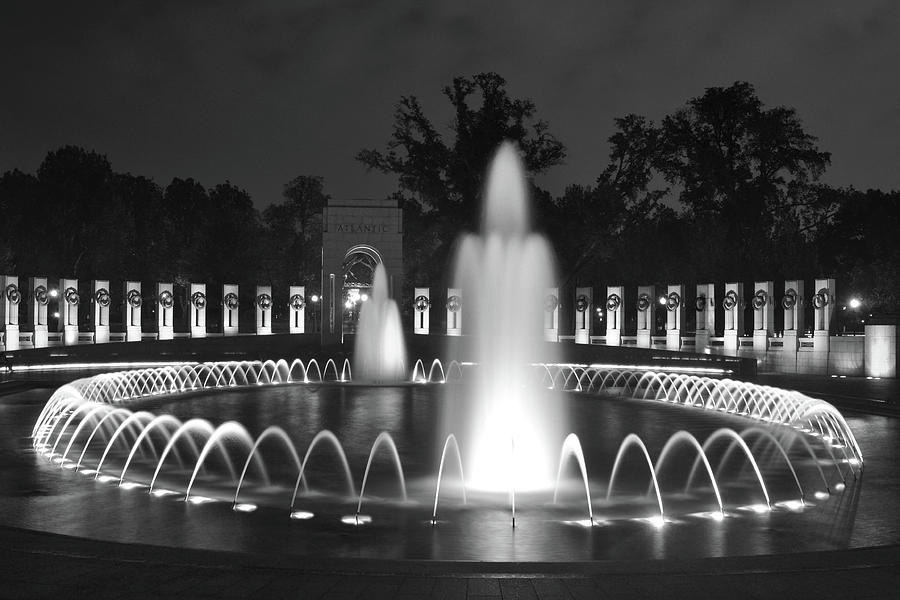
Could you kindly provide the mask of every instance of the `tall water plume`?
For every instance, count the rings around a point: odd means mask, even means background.
[[[490,490],[523,490],[549,488],[553,485],[555,457],[566,426],[561,404],[548,398],[548,392],[529,384],[535,381],[533,363],[555,361],[548,353],[552,347],[543,342],[543,321],[544,299],[553,279],[553,256],[548,241],[531,230],[527,186],[519,153],[514,144],[507,142],[500,146],[490,166],[485,192],[481,233],[463,237],[456,255],[455,280],[463,295],[464,326],[471,335],[478,367],[474,392],[464,411],[449,407],[445,411],[449,428],[461,433],[465,439],[463,448],[467,484],[474,488]]]
[[[406,377],[406,353],[399,312],[396,302],[389,298],[387,276],[383,263],[378,263],[375,269],[373,285],[370,296],[363,304],[360,314],[358,330],[356,337],[353,367],[354,379],[366,382],[381,383],[401,382]]]

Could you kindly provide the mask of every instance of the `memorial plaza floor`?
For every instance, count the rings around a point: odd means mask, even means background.
[[[330,599],[427,598],[565,599],[610,598],[900,598],[900,545],[805,553],[682,560],[597,561],[581,563],[504,563],[329,559],[290,557],[108,542],[0,525],[0,598],[326,598]],[[843,410],[869,412],[897,417],[900,386],[896,380],[836,379],[821,377],[760,374],[758,383],[794,389],[829,400]],[[38,371],[9,377],[0,384],[0,405],[25,387],[58,385],[58,374],[50,380]]]

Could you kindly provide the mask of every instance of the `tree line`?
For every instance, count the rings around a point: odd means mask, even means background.
[[[570,184],[558,197],[539,187],[534,178],[565,162],[566,150],[529,99],[510,98],[503,78],[493,72],[455,78],[442,92],[454,111],[450,125],[438,128],[415,96],[403,96],[396,105],[392,134],[382,149],[362,149],[356,157],[366,168],[397,176],[397,189],[392,195],[404,211],[405,298],[415,285],[448,286],[449,260],[460,232],[477,229],[486,167],[499,142],[509,139],[519,144],[527,171],[535,210],[535,226],[550,238],[557,252],[560,287],[573,287],[577,282],[636,284],[838,276],[841,288],[855,290],[873,311],[894,312],[900,299],[900,245],[893,239],[900,223],[900,192],[831,187],[820,182],[831,161],[792,107],[766,107],[748,82],[710,88],[657,122],[635,113],[619,117],[594,181]],[[191,178],[175,178],[164,187],[146,176],[115,172],[106,156],[74,145],[50,151],[35,173],[8,170],[0,178],[0,273],[157,281],[267,283],[281,289],[298,282],[317,292],[320,278],[321,213],[329,198],[322,177],[301,174],[284,185],[282,200],[258,211],[246,191],[228,181],[208,187]]]

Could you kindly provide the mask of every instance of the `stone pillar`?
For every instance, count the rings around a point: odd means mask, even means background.
[[[63,334],[63,341],[64,345],[76,345],[78,342],[78,309],[81,299],[77,289],[78,285],[77,279],[60,279],[59,284],[59,291],[60,295],[59,304],[59,329]]]
[[[189,315],[189,329],[192,338],[205,338],[207,335],[207,324],[206,315],[208,300],[206,294],[206,284],[200,283],[191,283],[189,290],[190,294],[189,298],[190,302]]]
[[[575,324],[574,331],[576,344],[590,344],[590,340],[592,321],[591,309],[593,292],[591,287],[577,287],[575,295]]]
[[[289,300],[288,304],[289,312],[289,332],[293,334],[305,333],[305,308],[306,304],[305,291],[305,286],[290,285],[289,288]]]
[[[413,328],[414,334],[423,335],[428,335],[430,331],[430,309],[431,305],[430,296],[430,288],[424,287],[418,287],[414,289],[414,326]]]
[[[723,298],[722,305],[724,309],[724,347],[725,351],[736,355],[740,347],[740,338],[743,334],[743,310],[744,306],[743,291],[743,283],[725,283],[725,294]]]
[[[816,279],[814,287],[816,291],[812,299],[814,328],[813,332],[814,352],[818,355],[823,353],[827,357],[830,347],[829,329],[834,312],[836,294],[835,293],[835,279]]]
[[[872,377],[897,378],[897,354],[898,348],[897,327],[896,323],[884,324],[867,324],[865,326],[865,376]]]
[[[47,348],[49,344],[48,309],[49,299],[48,279],[45,277],[31,277],[29,281],[29,287],[31,290],[31,299],[28,303],[28,318],[33,328],[33,344],[34,348]]]
[[[624,295],[624,286],[608,286],[605,308],[606,312],[606,346],[621,346],[624,315],[624,307],[623,303]]]
[[[653,286],[638,286],[637,314],[637,346],[643,348],[648,348],[652,347],[652,336],[654,332],[655,324],[655,316],[656,304],[655,291]]]
[[[697,284],[695,305],[696,317],[695,352],[705,352],[709,350],[709,338],[715,335],[715,286],[712,282],[711,283]]]
[[[783,341],[783,352],[795,354],[792,361],[796,364],[796,356],[799,346],[799,338],[804,335],[804,282],[800,280],[785,280],[785,293],[781,300],[781,306],[784,318]]]
[[[142,309],[143,303],[142,286],[140,281],[125,281],[123,288],[124,291],[123,296],[123,317],[125,332],[125,338],[127,342],[140,342],[142,338]]]
[[[559,338],[559,292],[557,287],[547,288],[545,292],[544,317],[544,340],[550,342],[558,342]]]
[[[754,321],[753,334],[753,346],[755,354],[764,356],[768,349],[769,341],[773,333],[774,323],[774,285],[772,281],[754,282],[754,295],[751,300]]]
[[[666,318],[666,349],[676,351],[681,349],[681,335],[683,326],[684,296],[684,286],[679,284],[667,285],[667,290],[666,307],[667,311]]]
[[[157,285],[157,310],[158,332],[158,340],[170,340],[174,338],[174,295],[173,291],[174,287],[172,283],[167,283],[159,282]]]
[[[239,286],[236,284],[224,284],[222,290],[222,330],[223,336],[232,336],[239,334],[239,309],[240,305],[239,298]]]
[[[109,289],[109,280],[93,280],[92,284],[93,296],[93,313],[94,335],[94,343],[109,343],[110,328],[109,321],[110,315],[111,295]]]
[[[2,297],[0,301],[0,322],[4,336],[4,349],[8,351],[19,349],[19,306],[22,296],[18,283],[18,277],[13,275],[0,276],[0,293]]]
[[[271,286],[263,285],[256,285],[256,292],[255,300],[256,310],[256,331],[257,335],[272,335],[272,305]]]
[[[447,335],[452,336],[458,336],[462,334],[462,316],[463,311],[461,288],[448,288],[447,313]]]

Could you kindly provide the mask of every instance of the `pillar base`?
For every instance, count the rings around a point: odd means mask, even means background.
[[[617,329],[612,330],[607,328],[606,335],[606,346],[613,346],[617,347],[621,346],[621,339],[622,335],[621,330]]]
[[[588,330],[584,329],[580,329],[575,331],[575,343],[578,344],[584,344],[582,345],[590,344],[590,335]]]
[[[195,338],[199,339],[207,337],[207,331],[205,327],[195,327],[197,326],[191,328],[190,334],[191,338]]]
[[[642,348],[651,348],[652,346],[651,332],[648,330],[638,330],[636,337],[636,343],[637,347]]]
[[[233,336],[238,335],[239,331],[238,332],[238,327],[230,326],[232,327],[226,326],[224,327],[223,328],[223,336]]]
[[[709,342],[710,334],[708,330],[699,330],[695,332],[695,352],[709,352]]]
[[[673,330],[666,330],[666,350],[677,351],[681,349],[681,332],[678,328]]]
[[[558,342],[558,329],[544,329],[544,340],[548,342]]]
[[[158,340],[170,340],[174,339],[174,328],[170,326],[160,326],[158,334]]]
[[[263,327],[257,327],[256,332],[257,335],[271,335],[272,331],[271,327],[267,326]]]
[[[764,354],[767,350],[769,345],[769,333],[765,330],[755,330],[753,333],[753,348],[755,352]]]
[[[77,345],[78,343],[79,331],[77,326],[73,325],[68,325],[64,327],[62,339],[65,346]]]
[[[142,338],[142,329],[139,327],[126,327],[126,342],[140,342]]]
[[[94,343],[108,343],[110,338],[110,330],[109,326],[96,326],[94,334]]]
[[[20,349],[19,334],[19,325],[5,325],[5,351],[12,351]]]
[[[723,347],[726,352],[737,354],[740,347],[740,342],[738,334],[736,330],[726,330],[724,333],[724,338]]]
[[[33,348],[47,348],[49,345],[49,339],[48,326],[44,325],[35,325],[33,335]]]

